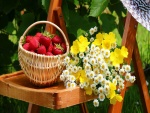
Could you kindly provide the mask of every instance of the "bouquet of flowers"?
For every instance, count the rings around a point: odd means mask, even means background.
[[[89,30],[89,32],[84,33],[78,37],[74,42],[73,40],[73,44],[70,49],[70,53],[64,60],[66,67],[65,69],[60,76],[60,80],[62,80],[63,81],[66,88],[72,88],[77,86],[77,85],[81,88],[85,90],[86,94],[89,95],[95,94],[98,98],[93,101],[94,106],[97,107],[99,106],[99,102],[108,99],[110,100],[110,104],[115,104],[118,100],[120,103],[123,99],[119,92],[123,89],[124,89],[124,85],[125,81],[128,81],[132,83],[135,81],[135,76],[131,76],[131,72],[130,74],[131,69],[130,65],[126,64],[124,60],[124,58],[128,58],[128,51],[126,47],[124,46],[121,47],[117,46],[115,34],[112,32],[108,33],[104,33],[98,32],[98,28],[94,27]]]

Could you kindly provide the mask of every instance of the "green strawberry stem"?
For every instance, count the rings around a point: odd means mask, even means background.
[[[48,37],[52,38],[53,36],[53,34],[51,34],[47,31],[44,31],[43,35],[47,37]]]
[[[63,51],[65,49],[63,48],[62,48],[60,44],[56,44],[55,42],[55,46],[59,49]]]

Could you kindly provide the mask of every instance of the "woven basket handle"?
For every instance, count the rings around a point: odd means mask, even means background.
[[[64,33],[60,28],[61,27],[59,27],[55,24],[49,21],[38,21],[34,23],[29,26],[25,31],[22,36],[22,37],[26,37],[25,36],[31,28],[39,24],[49,24],[56,28],[58,31],[59,29],[59,31],[62,35],[64,38],[66,44],[67,50],[66,52],[68,53],[69,51],[69,44],[66,37]]]

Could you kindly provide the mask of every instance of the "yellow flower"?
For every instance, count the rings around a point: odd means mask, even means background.
[[[123,58],[124,58],[120,49],[117,48],[113,51],[115,52],[111,52],[110,57],[110,61],[111,61],[113,66],[119,65],[123,63]]]
[[[116,91],[116,85],[113,83],[111,83],[109,84],[110,88],[109,95],[106,95],[108,96],[106,97],[110,99],[110,103],[113,104],[117,103],[115,102],[117,101],[121,102],[123,99],[121,95],[117,94],[116,95],[115,89]]]
[[[74,75],[76,79],[76,80],[78,83],[81,75],[81,72],[79,71],[75,73],[72,73],[72,75]]]
[[[110,50],[111,48],[111,41],[109,40],[103,40],[102,43],[102,48]]]
[[[106,96],[111,99],[114,98],[115,94],[116,95],[115,91],[116,89],[116,85],[114,83],[110,83],[109,85],[110,89],[109,94]]]
[[[83,89],[85,90],[87,95],[91,95],[92,93],[92,88],[89,86]]]
[[[105,33],[103,33],[104,40],[102,42],[102,48],[107,49],[111,50],[109,49],[111,49],[111,45],[116,43],[116,41],[115,34],[111,32],[109,34]]]
[[[121,51],[121,53],[123,57],[127,58],[128,54],[128,51],[126,47],[124,46],[122,46]]]
[[[80,72],[80,76],[79,80],[80,78],[80,83],[88,82],[89,80],[87,76],[86,75],[85,71],[83,70],[81,70]]]
[[[103,35],[101,33],[97,33],[99,34],[96,34],[96,38],[93,43],[95,45],[100,46],[102,42],[103,38]]]
[[[73,41],[73,45],[71,47],[70,53],[71,51],[71,53],[76,55],[77,54],[79,53],[79,42],[80,41],[77,40]]]
[[[112,43],[115,43],[116,41],[115,34],[112,32],[108,33],[110,34],[104,33],[103,34],[104,40],[109,40],[111,44]]]
[[[116,100],[117,101],[121,102],[123,99],[121,95],[117,94],[111,99],[110,100],[110,104],[116,104]]]
[[[87,41],[89,40],[85,37],[81,35],[81,36],[78,37],[79,43],[79,51],[81,52],[85,52],[86,51],[86,47],[91,43]]]

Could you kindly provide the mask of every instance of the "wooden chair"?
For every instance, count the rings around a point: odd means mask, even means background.
[[[54,85],[50,87],[44,88],[39,88],[35,86],[32,85],[26,77],[22,70],[13,73],[2,75],[0,77],[0,94],[8,97],[21,100],[29,103],[28,109],[27,113],[39,113],[40,109],[40,105],[41,106],[53,109],[59,109],[68,107],[73,106],[79,104],[81,109],[81,113],[88,113],[88,110],[86,106],[86,102],[94,99],[98,97],[94,96],[90,96],[86,95],[84,90],[83,90],[78,87],[71,89],[66,89],[63,84],[61,82]],[[150,113],[150,101],[147,87],[143,69],[142,68],[142,62],[141,62],[137,44],[136,40],[136,36],[137,24],[136,20],[128,13],[127,16],[124,33],[123,36],[122,45],[124,45],[128,48],[129,52],[129,56],[126,60],[128,64],[130,64],[132,59],[134,64],[134,68],[136,76],[136,80],[140,90],[142,100],[145,113]],[[63,17],[61,8],[62,0],[51,0],[48,16],[47,20],[51,21],[57,24],[64,32],[67,37],[68,37]],[[108,112],[111,113],[121,113],[123,103],[116,102],[118,103],[115,105],[110,105],[109,108]],[[123,97],[125,96],[125,92],[128,87],[132,85],[127,83],[126,82],[125,89],[120,93]],[[55,29],[47,25],[45,29],[53,33],[55,32]],[[72,99],[67,98],[72,97]]]
[[[137,84],[140,91],[140,95],[144,110],[144,113],[150,113],[150,99],[147,86],[143,68],[142,67],[142,63],[140,57],[139,51],[138,49],[138,45],[136,39],[136,35],[138,23],[137,22],[128,11],[125,24],[124,32],[123,34],[122,45],[123,45],[127,47],[129,51],[129,55],[127,59],[126,60],[127,63],[130,64],[132,60],[133,61],[134,69],[134,73],[136,77],[136,84]],[[121,113],[122,108],[123,104],[124,103],[118,103],[115,105],[110,105],[109,109],[109,113]],[[122,97],[126,96],[125,95],[125,93],[128,87],[129,87],[133,84],[126,83],[126,85],[124,89],[121,93]]]

